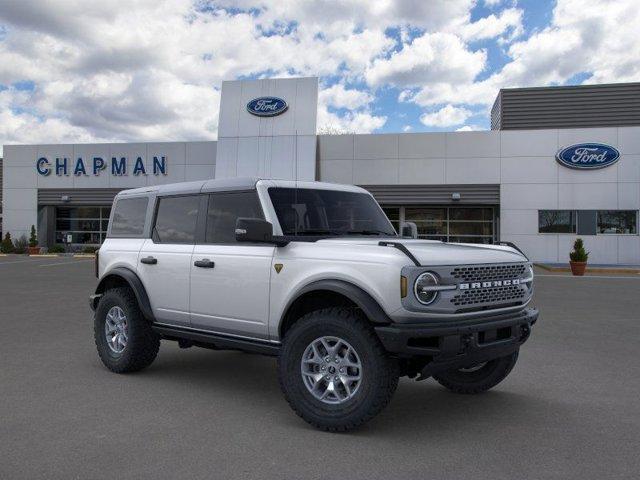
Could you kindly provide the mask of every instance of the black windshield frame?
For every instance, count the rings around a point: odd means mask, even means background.
[[[372,196],[366,193],[343,190],[304,188],[268,187],[268,193],[284,236],[297,238],[303,240],[347,236],[359,236],[392,238],[398,236],[393,226]]]

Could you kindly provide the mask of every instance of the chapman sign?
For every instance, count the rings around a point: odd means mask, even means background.
[[[247,105],[247,111],[253,115],[264,117],[268,117],[280,115],[287,110],[288,106],[285,100],[277,97],[260,97],[250,101]]]
[[[590,170],[604,168],[617,162],[620,156],[619,151],[615,148],[606,144],[594,143],[584,143],[570,146],[564,148],[557,153],[556,158],[559,163],[569,168]]]
[[[155,175],[167,175],[167,165],[165,156],[155,157],[154,155],[153,162],[148,170],[142,157],[138,157],[130,163],[128,157],[112,157],[110,162],[100,157],[94,157],[90,159],[84,159],[80,157],[73,161],[65,157],[60,158],[50,159],[43,157],[38,158],[36,162],[37,173],[43,176],[47,176],[53,173],[58,176],[66,176],[72,174],[75,176],[97,176],[104,171],[109,172],[114,176],[124,176],[131,173],[135,176],[152,174]]]

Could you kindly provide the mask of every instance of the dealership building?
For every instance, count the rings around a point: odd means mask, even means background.
[[[37,228],[41,247],[69,241],[72,248],[99,244],[105,237],[112,199],[122,189],[193,180],[247,176],[347,183],[363,186],[375,196],[397,229],[407,221],[415,224],[420,238],[455,242],[488,243],[505,240],[516,243],[535,262],[565,263],[575,237],[583,238],[593,264],[640,264],[640,238],[638,234],[638,212],[640,208],[640,83],[500,90],[491,112],[491,131],[430,133],[316,135],[318,78],[291,78],[223,82],[217,141],[142,143],[6,145],[0,166],[3,234],[9,231],[14,239],[28,234],[32,224]]]

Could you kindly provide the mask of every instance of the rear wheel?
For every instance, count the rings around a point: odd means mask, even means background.
[[[129,288],[116,288],[107,291],[101,298],[95,313],[94,326],[94,337],[99,356],[106,367],[117,373],[123,373],[137,371],[149,366],[153,361],[158,353],[160,342],[159,336],[152,330],[148,321],[143,317],[134,294]]]
[[[360,425],[378,414],[389,402],[397,386],[399,376],[397,362],[389,358],[369,324],[358,314],[347,308],[328,308],[309,313],[297,321],[285,336],[278,364],[279,381],[287,401],[297,414],[316,428],[329,431],[347,431]]]
[[[456,393],[467,394],[475,394],[484,392],[494,387],[507,377],[515,365],[518,357],[518,350],[512,354],[465,368],[462,368],[433,375],[434,379],[439,383],[448,389]]]

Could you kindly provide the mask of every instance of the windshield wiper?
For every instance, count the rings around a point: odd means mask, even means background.
[[[326,235],[337,235],[343,233],[334,230],[322,229],[305,229],[301,230],[293,231],[288,231],[283,234],[286,235],[319,235],[317,236]]]
[[[375,235],[396,236],[389,232],[380,230],[350,230],[343,233],[350,235]]]

